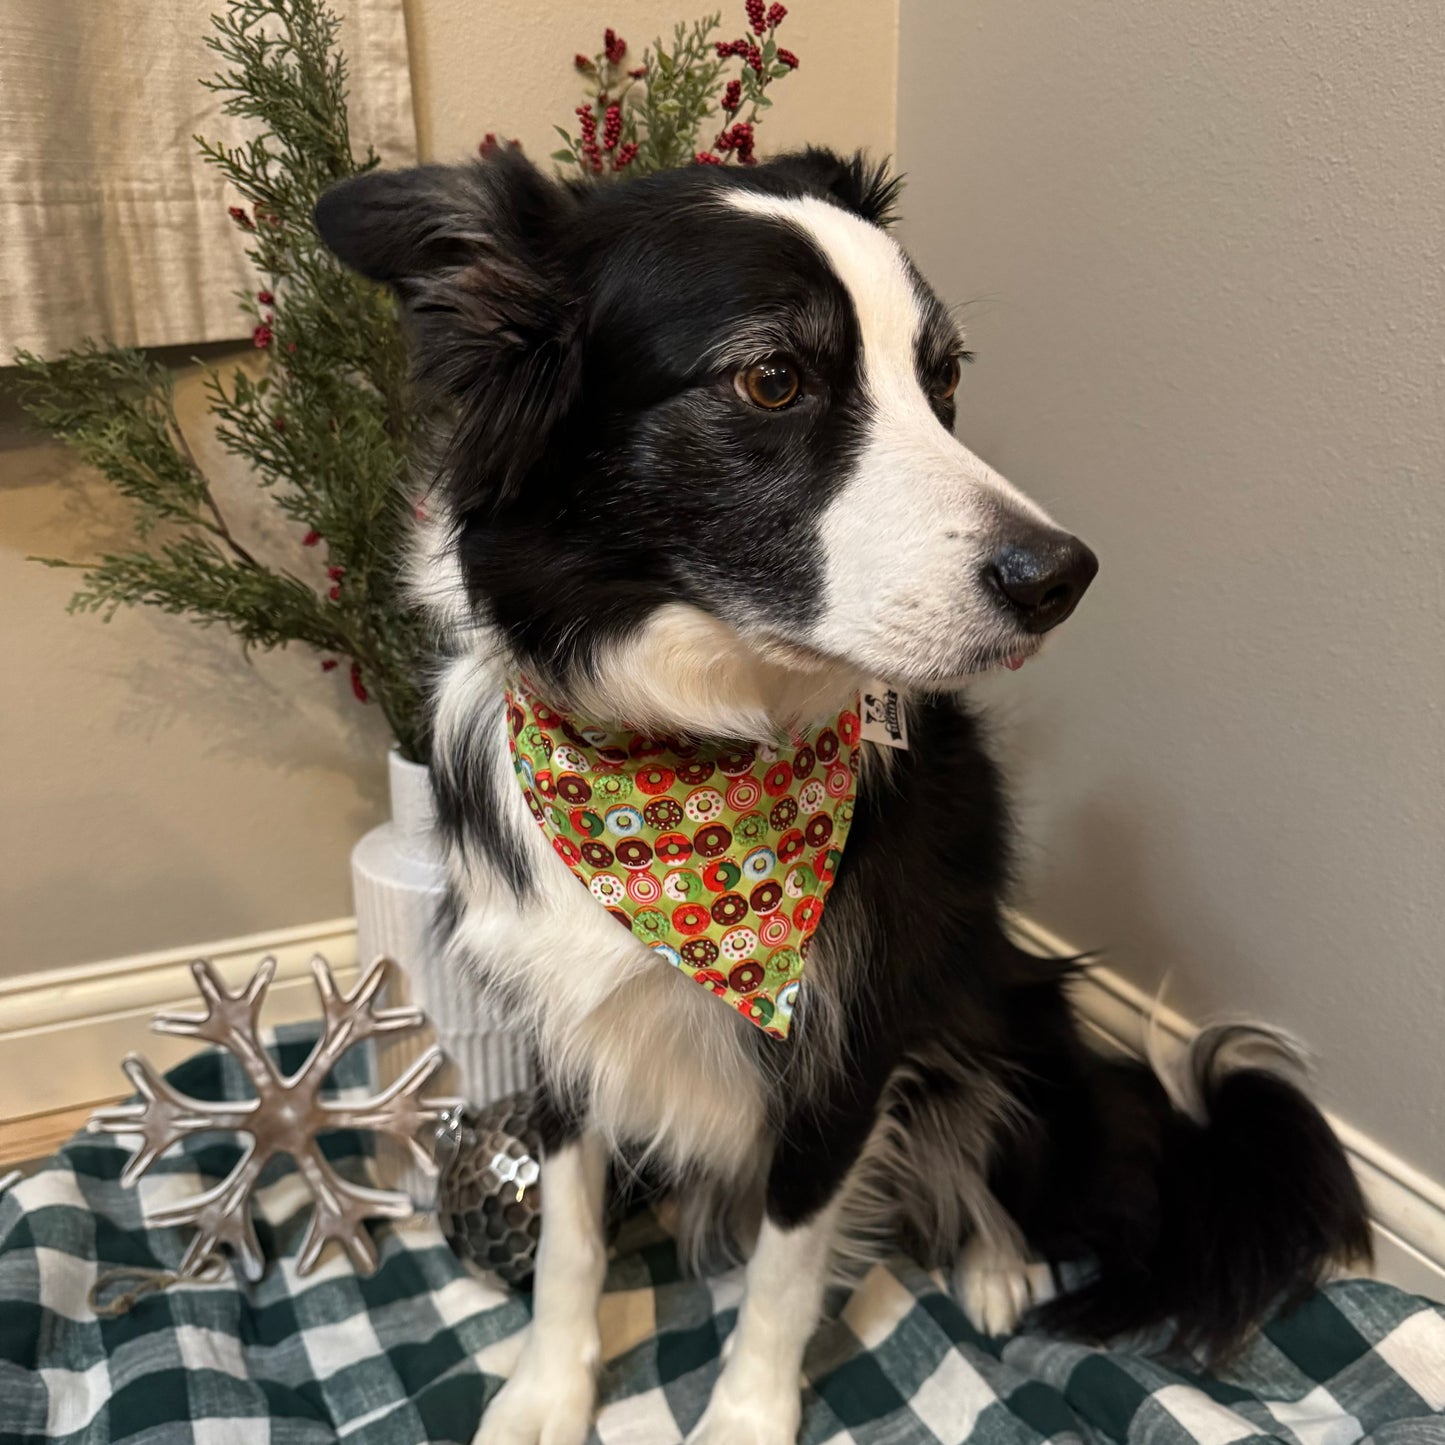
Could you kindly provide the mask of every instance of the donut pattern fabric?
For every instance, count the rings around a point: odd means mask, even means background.
[[[555,852],[597,902],[655,952],[767,1033],[784,1039],[789,1031],[809,947],[842,856],[856,804],[861,725],[855,702],[828,723],[783,744],[697,743],[602,726],[551,706],[522,679],[506,690],[507,726],[513,765],[528,808]]]

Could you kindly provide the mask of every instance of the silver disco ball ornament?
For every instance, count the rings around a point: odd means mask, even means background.
[[[534,1095],[525,1090],[497,1100],[480,1110],[453,1110],[438,1128],[436,1156],[440,1171],[437,1186],[437,1209],[441,1230],[458,1256],[492,1272],[511,1286],[526,1286],[532,1277],[541,1227],[540,1138],[530,1122]]]

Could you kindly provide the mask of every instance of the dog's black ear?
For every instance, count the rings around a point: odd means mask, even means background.
[[[866,220],[883,227],[891,225],[897,218],[897,203],[904,184],[903,177],[893,172],[889,160],[871,160],[860,150],[841,162],[841,170],[833,179],[830,189],[835,196]]]
[[[904,180],[892,172],[889,160],[873,161],[861,150],[845,158],[826,148],[810,147],[802,151],[785,154],[768,165],[806,190],[831,196],[864,219],[883,228],[897,220],[896,205]]]
[[[457,402],[458,430],[452,475],[459,509],[492,503],[514,492],[575,397],[579,370],[577,304],[561,258],[561,239],[579,202],[570,192],[544,176],[515,149],[505,149],[470,165],[365,172],[330,188],[317,203],[314,222],[323,241],[343,263],[362,274],[395,287],[408,316],[418,380]]]

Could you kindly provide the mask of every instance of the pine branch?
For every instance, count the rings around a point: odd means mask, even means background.
[[[175,419],[170,371],[137,350],[106,351],[89,342],[49,362],[25,351],[17,354],[17,394],[23,408],[41,428],[73,447],[85,461],[98,469],[136,507],[135,523],[141,538],[162,521],[199,523],[207,499],[204,479],[179,444],[180,430]]]
[[[190,534],[147,551],[107,554],[87,570],[83,585],[71,600],[70,612],[97,612],[108,622],[120,606],[148,605],[206,627],[221,626],[239,637],[247,648],[271,649],[299,641],[327,651],[345,650],[347,631],[329,616],[321,598],[305,583],[284,573],[231,561],[206,541]]]
[[[205,387],[211,422],[221,447],[250,471],[263,495],[295,527],[297,543],[324,547],[330,589],[319,590],[283,566],[267,566],[228,518],[176,418],[169,371],[143,353],[88,344],[55,360],[21,357],[21,397],[32,419],[96,467],[131,505],[137,545],[89,564],[70,610],[110,616],[121,606],[145,605],[235,634],[246,649],[302,644],[351,661],[352,691],[380,707],[406,757],[425,760],[427,744],[421,684],[435,641],[403,590],[400,574],[411,516],[403,481],[415,409],[396,308],[387,291],[343,269],[322,245],[310,219],[318,195],[334,182],[377,163],[372,152],[353,158],[346,104],[346,63],[335,47],[340,24],[319,0],[232,0],[208,40],[219,69],[204,85],[221,97],[224,111],[251,123],[256,133],[237,146],[197,142],[245,203],[230,210],[258,274],[257,289],[239,299],[267,369],[258,379],[243,369],[209,370]]]

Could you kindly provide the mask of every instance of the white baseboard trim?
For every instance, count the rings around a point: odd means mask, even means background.
[[[72,1109],[130,1092],[119,1063],[128,1051],[143,1052],[158,1068],[167,1069],[196,1050],[189,1040],[149,1032],[149,1020],[159,1009],[198,1002],[189,965],[197,957],[211,960],[233,990],[249,979],[261,957],[274,954],[278,966],[263,1015],[269,1024],[292,1022],[318,1016],[318,1003],[308,962],[316,952],[328,958],[339,982],[353,977],[356,965],[355,920],[347,918],[0,981],[0,1122]]]
[[[169,1068],[194,1050],[186,1040],[149,1032],[149,1020],[158,1009],[190,1003],[195,996],[188,964],[198,956],[212,960],[233,989],[248,979],[262,956],[275,955],[279,967],[268,998],[266,1018],[275,1023],[305,1020],[318,1012],[308,961],[318,951],[328,959],[340,980],[349,980],[357,967],[354,919],[343,919],[0,981],[0,1122],[78,1108],[127,1092],[119,1061],[131,1050],[145,1053],[159,1068]],[[1428,1178],[1341,1119],[1330,1121],[1347,1149],[1364,1188],[1375,1220],[1378,1277],[1415,1292],[1445,1301],[1445,1186]],[[1081,979],[1074,996],[1082,1017],[1101,1037],[1131,1053],[1142,1056],[1146,1023],[1151,1013],[1161,1034],[1180,1048],[1197,1031],[1194,1025],[1109,969],[1095,966]],[[1030,919],[1017,916],[1011,921],[1021,943],[1043,953],[1071,956],[1081,951]]]
[[[1367,1198],[1375,1228],[1376,1260],[1375,1277],[1436,1300],[1445,1301],[1445,1188],[1333,1114],[1328,1119],[1346,1149]],[[1184,1048],[1198,1027],[1107,967],[1093,966],[1080,978],[1072,996],[1082,1017],[1105,1040],[1140,1058],[1150,1018],[1166,1048]],[[1021,945],[1044,954],[1072,957],[1084,952],[1030,919],[1016,915],[1010,921]]]

